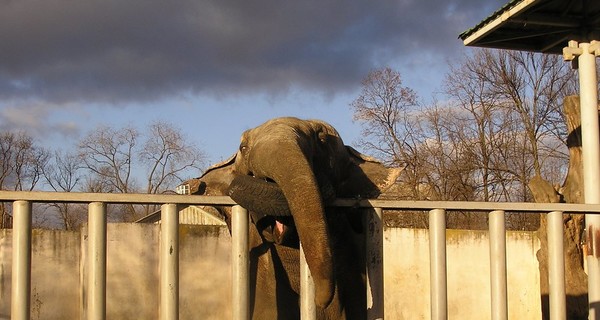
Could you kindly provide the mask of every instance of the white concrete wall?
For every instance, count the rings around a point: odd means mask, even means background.
[[[428,230],[420,229],[403,229],[389,228],[384,233],[385,316],[389,319],[430,319],[430,309],[429,286],[430,288]],[[491,319],[489,272],[490,268],[488,232],[482,231],[447,230],[448,319]],[[541,307],[538,263],[535,254],[539,247],[539,241],[534,232],[507,232],[507,259],[508,303],[509,319],[541,319]]]
[[[156,225],[142,224],[109,224],[107,239],[107,319],[154,319],[158,317],[159,295],[159,283],[158,264],[160,227]],[[231,243],[228,230],[222,227],[206,226],[180,225],[180,319],[231,319],[229,304],[231,300],[231,281],[229,264]],[[87,247],[86,236],[84,232],[82,244]],[[85,282],[82,286],[82,297],[85,290]],[[86,269],[84,262],[84,274]],[[87,251],[85,246],[83,252]]]
[[[108,251],[107,319],[155,319],[158,313],[158,252],[159,226],[154,224],[108,224]],[[227,228],[214,226],[206,227],[181,225],[180,230],[180,319],[230,319],[231,284],[229,263],[231,242]],[[80,270],[86,271],[85,258],[87,235],[72,232],[35,230],[33,234],[32,319],[85,319],[83,305],[85,284],[81,281]],[[385,314],[387,319],[429,319],[429,274],[428,231],[419,229],[392,229],[384,231],[385,277]],[[449,319],[490,319],[488,232],[449,230],[447,235]],[[535,255],[540,243],[533,232],[508,232],[507,237],[509,319],[540,319],[539,271]],[[0,230],[0,319],[8,318],[10,305],[11,230]]]
[[[107,236],[107,319],[156,319],[158,315],[158,259],[160,226],[155,224],[108,224]],[[88,270],[85,261],[87,246],[87,233],[41,230],[34,230],[32,242],[32,272],[31,319],[85,319],[85,310],[79,306],[85,305],[85,283],[83,274]],[[225,227],[180,225],[180,319],[231,319],[229,304],[231,300],[230,259],[230,239],[228,231]],[[9,319],[10,310],[12,230],[0,230],[0,319]]]
[[[78,292],[79,284],[79,276],[80,236],[78,232],[57,231],[49,230],[33,230],[32,238],[31,319],[77,319],[79,311],[78,307],[80,297]],[[11,301],[11,287],[12,235],[11,230],[0,229],[0,319],[9,319],[9,313]],[[61,315],[52,317],[47,315]]]

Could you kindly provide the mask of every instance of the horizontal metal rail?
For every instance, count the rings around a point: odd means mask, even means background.
[[[210,196],[190,195],[168,194],[104,193],[63,192],[19,191],[0,191],[0,202],[21,200],[42,203],[84,203],[99,202],[111,204],[160,204],[173,203],[181,205],[228,205],[232,206],[236,204],[229,196]]]
[[[14,225],[13,230],[12,319],[29,319],[31,276],[31,203],[89,203],[88,237],[89,261],[87,312],[87,319],[104,319],[106,315],[106,204],[161,204],[162,211],[160,269],[161,284],[159,314],[161,319],[178,319],[179,257],[177,205],[210,205],[233,206],[233,241],[232,262],[234,319],[249,319],[248,240],[247,227],[248,213],[227,196],[211,196],[128,194],[0,191],[0,202],[13,202]],[[507,212],[548,213],[549,272],[550,286],[550,319],[566,319],[564,277],[563,227],[562,212],[594,214],[600,213],[600,204],[561,204],[476,202],[412,201],[337,199],[332,206],[376,208],[368,221],[369,231],[367,278],[369,291],[367,295],[370,318],[383,319],[383,227],[381,213],[383,209],[430,211],[431,319],[446,319],[447,315],[445,212],[455,210],[488,212],[490,216],[490,248],[492,319],[507,319],[506,254],[504,216]],[[302,297],[304,312],[314,312],[309,297]],[[312,294],[308,289],[303,294]]]
[[[422,201],[400,200],[352,199],[338,199],[332,202],[330,206],[372,208],[407,210],[423,210],[444,209],[448,211],[483,211],[490,212],[495,210],[516,212],[545,213],[555,211],[563,212],[596,214],[600,213],[600,204],[537,203],[521,202],[479,202],[457,201]],[[60,192],[22,191],[0,191],[0,202],[16,201],[20,200],[41,203],[84,203],[99,202],[117,204],[156,204],[175,203],[181,205],[225,205],[232,206],[236,204],[229,196],[210,196],[167,194],[143,194],[101,193]]]

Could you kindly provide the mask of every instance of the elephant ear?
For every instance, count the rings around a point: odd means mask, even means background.
[[[346,146],[346,150],[349,155],[350,160],[352,164],[348,170],[347,174],[340,186],[340,197],[349,197],[376,198],[390,189],[396,182],[403,171],[403,167],[391,168],[387,167],[380,161],[373,157],[362,154],[350,146]]]
[[[235,153],[225,160],[210,166],[203,174],[200,178],[201,178],[210,172],[218,169],[233,165],[236,159],[237,153]]]
[[[226,160],[211,166],[199,177],[187,180],[180,184],[178,187],[187,185],[188,193],[194,195],[225,195],[227,187],[229,186],[234,177],[233,171],[236,154],[234,154]]]
[[[343,141],[338,132],[328,123],[318,120],[311,120],[311,123],[317,135],[317,146],[318,150],[315,155],[319,164],[314,166],[314,170],[323,170],[320,172],[315,172],[318,176],[319,181],[325,181],[321,187],[322,189],[325,188],[324,184],[328,183],[332,186],[337,185],[341,179],[346,173],[350,160]],[[321,193],[327,196],[327,192]],[[327,176],[326,180],[322,179]]]

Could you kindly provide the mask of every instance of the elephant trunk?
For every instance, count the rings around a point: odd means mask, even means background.
[[[270,161],[260,161],[266,159],[252,159],[250,163],[271,163],[273,165],[263,166],[258,170],[254,168],[254,173],[274,180],[280,187],[286,199],[295,223],[298,234],[303,247],[306,260],[315,284],[315,302],[319,307],[324,308],[332,301],[335,292],[333,260],[324,207],[318,184],[310,163],[297,142],[277,143],[277,150],[262,151],[257,154],[270,157]]]

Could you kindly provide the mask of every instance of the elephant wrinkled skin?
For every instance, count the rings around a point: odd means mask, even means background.
[[[336,198],[375,198],[395,181],[401,170],[385,168],[382,164],[347,147],[332,126],[322,121],[287,117],[273,119],[243,133],[238,152],[229,159],[208,169],[202,177],[194,180],[192,193],[208,195],[228,195],[251,212],[252,222],[250,229],[251,312],[254,319],[299,319],[299,239],[302,243],[307,262],[315,284],[315,300],[319,319],[366,319],[365,260],[363,214],[357,209],[327,207],[326,203]],[[230,208],[217,208],[224,216],[230,228]]]

